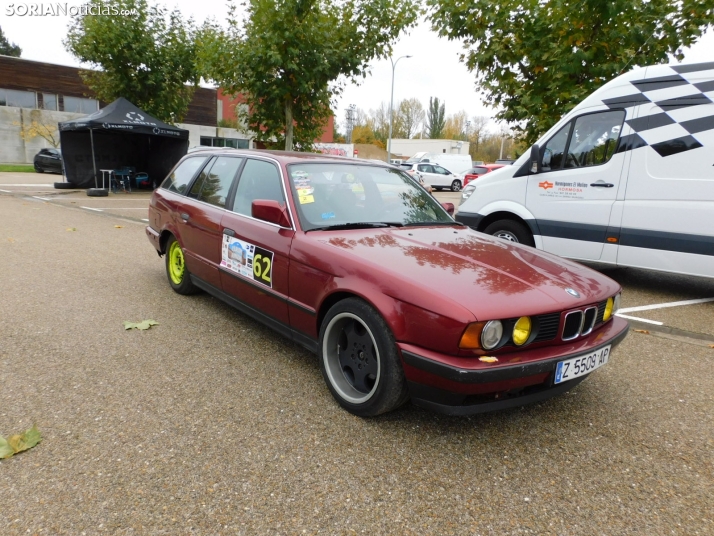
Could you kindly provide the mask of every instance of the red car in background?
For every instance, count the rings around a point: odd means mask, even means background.
[[[170,288],[182,295],[204,290],[317,354],[322,375],[333,397],[345,410],[365,418],[392,410],[409,401],[438,412],[463,415],[508,408],[543,400],[571,389],[608,361],[612,350],[627,334],[628,322],[614,315],[620,302],[620,285],[594,270],[532,248],[479,233],[455,221],[440,203],[402,170],[386,164],[307,153],[230,150],[188,153],[152,195],[146,232],[153,247],[164,257]]]
[[[476,166],[470,169],[464,173],[463,178],[463,186],[466,186],[470,182],[476,179],[480,176],[500,168],[505,167],[505,165],[501,164],[483,164],[485,165]]]

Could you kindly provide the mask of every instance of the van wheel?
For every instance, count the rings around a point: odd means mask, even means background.
[[[519,222],[512,220],[505,219],[499,220],[487,226],[484,231],[487,234],[513,242],[520,243],[531,247],[535,246],[533,235],[527,227]]]
[[[458,180],[454,180],[451,185],[451,191],[456,192],[460,191],[462,186],[460,181]]]

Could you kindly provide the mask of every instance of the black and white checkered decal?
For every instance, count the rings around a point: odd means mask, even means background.
[[[711,71],[714,75],[714,62],[687,65],[663,66],[666,75],[630,81],[631,92],[620,97],[609,98],[601,102],[612,109],[624,109],[651,103],[653,106],[642,106],[640,117],[626,120],[633,132],[621,137],[616,152],[622,152],[648,146],[652,147],[661,157],[665,157],[702,147],[702,135],[710,136],[714,130],[714,106],[708,107],[705,112],[710,115],[702,116],[702,105],[714,105],[714,76],[702,76],[702,71]]]

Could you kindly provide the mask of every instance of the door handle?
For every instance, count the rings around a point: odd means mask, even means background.
[[[606,183],[602,181],[597,181],[599,182],[591,183],[590,186],[593,187],[599,187],[610,188],[614,187],[614,184],[610,183]]]
[[[189,220],[189,215],[186,213],[181,213],[180,215],[182,220],[185,222]]]
[[[231,229],[225,228],[223,230],[223,234],[234,237],[235,236],[235,232]]]

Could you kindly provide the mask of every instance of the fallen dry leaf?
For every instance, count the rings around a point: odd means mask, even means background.
[[[71,232],[76,231],[77,229],[73,227],[69,227],[71,228],[67,228],[66,231]]]
[[[145,320],[138,323],[128,321],[124,321],[124,330],[136,329],[143,330],[147,330],[154,325],[158,325],[158,322],[151,320]]]
[[[637,329],[633,332],[645,334],[649,334],[651,333],[647,330],[637,330]]]
[[[4,458],[8,458],[19,452],[27,450],[37,445],[42,439],[40,433],[35,424],[33,427],[22,434],[18,434],[11,436],[7,441],[0,435],[0,459]]]
[[[15,239],[10,237],[6,239],[9,241],[7,242],[14,243],[15,241]]]
[[[118,228],[122,228],[124,227],[120,225],[116,225],[113,227]]]
[[[714,343],[713,345],[709,345],[710,348],[714,349]]]

